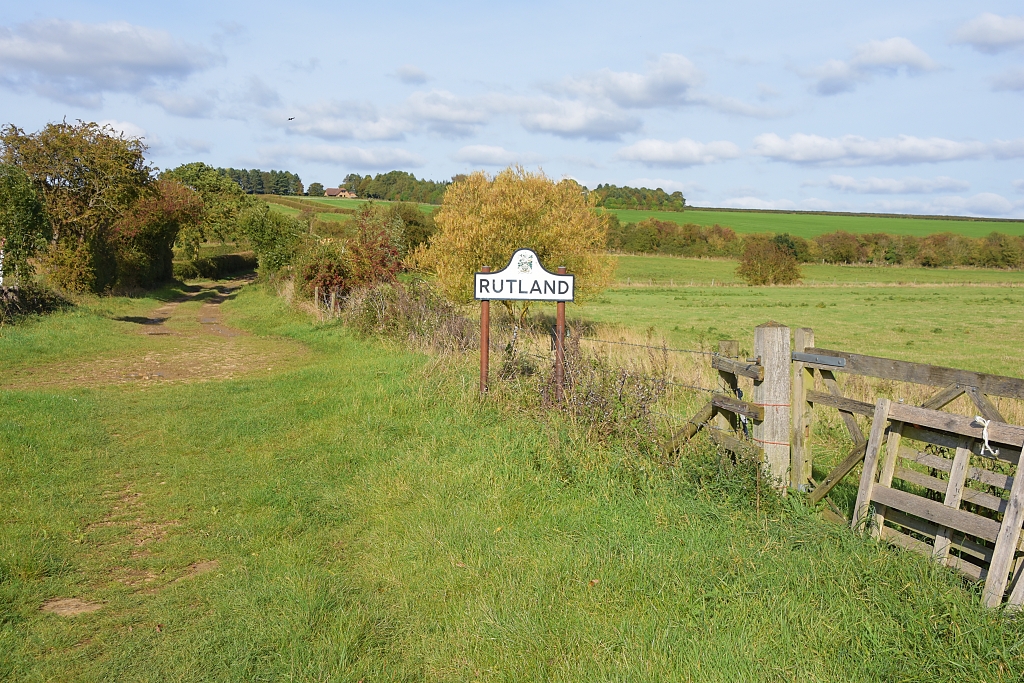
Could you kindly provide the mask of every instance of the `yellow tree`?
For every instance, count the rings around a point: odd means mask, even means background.
[[[574,275],[577,301],[593,296],[609,285],[614,269],[614,259],[606,253],[607,228],[604,217],[597,214],[582,187],[572,180],[553,181],[542,173],[531,173],[519,166],[507,168],[492,179],[480,171],[451,184],[445,193],[443,203],[434,215],[437,230],[430,239],[429,246],[418,250],[413,260],[415,265],[435,273],[442,290],[455,301],[467,302],[473,299],[474,273],[485,265],[497,270],[505,267],[517,249],[528,248],[536,252],[542,264],[550,271],[564,265]],[[521,326],[528,311],[529,302],[503,302]]]

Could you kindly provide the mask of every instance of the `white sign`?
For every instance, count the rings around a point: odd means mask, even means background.
[[[499,300],[574,301],[574,276],[551,273],[543,268],[536,254],[531,249],[520,249],[514,253],[507,267],[502,271],[491,273],[475,273],[475,299],[480,300]]]

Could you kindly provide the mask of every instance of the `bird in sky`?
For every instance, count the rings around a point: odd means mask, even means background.
[[[295,119],[295,117],[290,117],[286,120],[291,121]]]

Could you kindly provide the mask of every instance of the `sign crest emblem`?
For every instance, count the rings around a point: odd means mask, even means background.
[[[529,252],[521,252],[518,262],[518,270],[522,273],[527,273],[532,271],[533,267],[533,253]]]

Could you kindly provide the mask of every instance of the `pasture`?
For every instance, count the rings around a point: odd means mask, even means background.
[[[923,218],[874,215],[854,215],[725,210],[706,210],[698,208],[689,208],[682,212],[601,209],[617,216],[622,223],[633,223],[652,218],[679,224],[720,225],[729,227],[739,233],[787,233],[809,239],[819,235],[841,230],[857,234],[882,233],[920,236],[948,232],[976,238],[996,232],[1012,235],[1024,235],[1024,221],[951,218]],[[319,197],[303,197],[302,200],[342,208],[358,209],[366,200],[360,199],[339,199]],[[428,204],[418,204],[422,212],[431,213],[440,207]],[[321,219],[331,214],[317,214]]]
[[[720,225],[732,228],[738,233],[787,233],[809,239],[819,235],[841,230],[857,234],[880,233],[921,236],[947,232],[978,238],[996,232],[1012,235],[1024,235],[1024,221],[1014,220],[957,219],[902,217],[871,215],[818,214],[802,212],[785,213],[777,212],[730,210],[703,210],[699,208],[688,208],[682,212],[623,210],[608,210],[617,215],[621,223],[633,223],[651,218],[682,224],[696,224],[704,226]]]
[[[263,286],[235,281],[161,290],[141,298],[88,298],[77,308],[0,332],[0,680],[580,681],[741,680],[1019,680],[1024,673],[1024,622],[979,607],[977,592],[948,571],[825,522],[796,500],[759,502],[705,445],[689,452],[675,467],[662,468],[527,409],[477,399],[473,359],[433,359],[379,341],[357,339],[336,323],[317,324]],[[1024,292],[1015,287],[862,285],[771,288],[617,285],[589,305],[569,308],[574,321],[591,321],[599,332],[708,348],[720,337],[749,341],[752,327],[769,318],[817,329],[819,344],[1022,376],[1018,337]],[[666,272],[688,262],[664,258]]]

